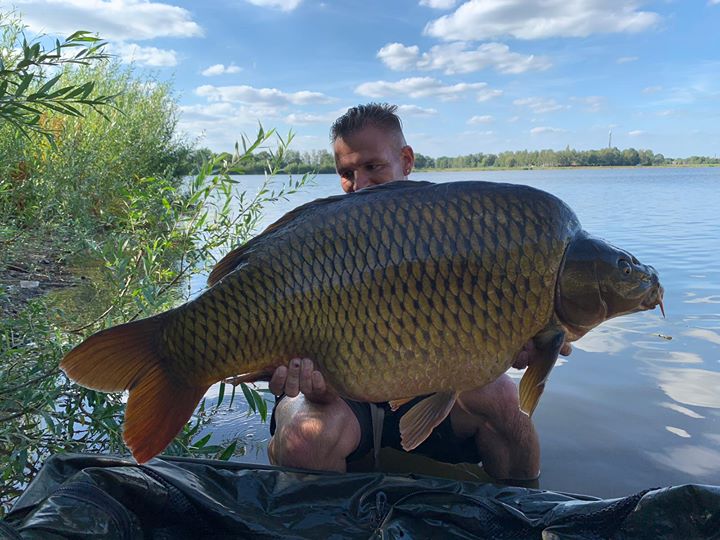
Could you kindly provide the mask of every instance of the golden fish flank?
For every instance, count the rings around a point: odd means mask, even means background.
[[[155,317],[106,331],[90,338],[66,356],[62,368],[81,384],[106,390],[131,389],[124,436],[137,459],[144,462],[165,447],[184,424],[207,387],[215,381],[240,373],[249,381],[265,377],[294,356],[310,356],[328,380],[343,396],[364,401],[385,401],[435,393],[402,417],[403,444],[408,450],[423,441],[452,406],[458,392],[491,382],[507,369],[522,346],[533,336],[545,359],[529,370],[521,390],[523,407],[531,413],[566,333],[572,340],[614,314],[653,307],[661,300],[662,290],[651,267],[637,268],[655,281],[614,311],[600,314],[580,312],[574,303],[597,305],[595,283],[559,280],[569,262],[575,276],[582,268],[586,245],[611,260],[621,251],[584,234],[573,212],[559,199],[530,187],[476,182],[441,184],[396,182],[344,196],[320,200],[295,209],[250,242],[227,255],[210,275],[211,288],[191,302]],[[122,341],[122,350],[107,346]],[[559,318],[557,307],[567,306]]]

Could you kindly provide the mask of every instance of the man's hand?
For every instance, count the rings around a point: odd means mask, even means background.
[[[269,383],[269,389],[276,397],[284,393],[289,397],[295,397],[301,392],[308,401],[316,403],[329,403],[338,398],[337,393],[328,385],[319,371],[313,369],[313,361],[307,358],[293,358],[287,366],[279,366],[275,371]]]
[[[530,339],[525,345],[523,349],[516,357],[512,365],[513,368],[520,369],[524,369],[531,363],[532,363],[537,351],[535,347],[533,339]],[[564,342],[560,350],[560,354],[564,356],[569,356],[572,351],[572,347],[570,343]]]

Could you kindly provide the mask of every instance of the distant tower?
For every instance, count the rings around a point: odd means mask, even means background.
[[[612,147],[612,131],[610,128],[609,133],[609,137],[608,148],[611,149]]]

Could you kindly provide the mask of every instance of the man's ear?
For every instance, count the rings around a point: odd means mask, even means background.
[[[415,160],[414,152],[411,146],[405,145],[401,150],[401,154],[403,166],[403,173],[404,177],[407,177],[413,169]]]

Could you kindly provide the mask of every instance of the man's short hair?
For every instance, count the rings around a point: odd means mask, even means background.
[[[346,138],[366,127],[371,126],[375,127],[390,133],[396,133],[402,146],[406,144],[402,129],[402,122],[396,113],[398,106],[385,103],[370,103],[363,105],[359,105],[351,108],[334,122],[330,131],[332,144],[339,138]]]

